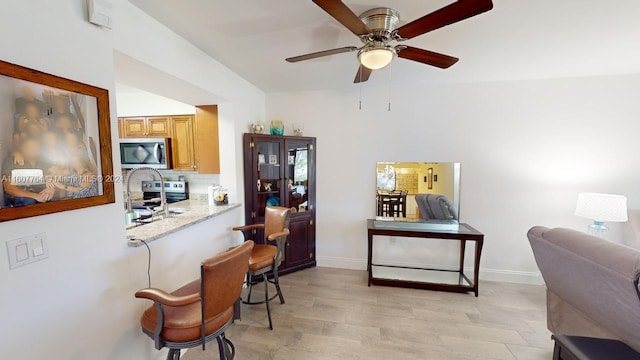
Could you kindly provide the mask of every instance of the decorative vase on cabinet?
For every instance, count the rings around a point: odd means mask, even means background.
[[[293,209],[289,227],[290,233],[287,242],[284,261],[280,268],[279,274],[286,274],[316,265],[315,246],[315,203],[316,199],[315,166],[316,139],[311,137],[279,136],[252,134],[244,134],[245,218],[246,224],[260,223],[264,221],[265,207],[270,206],[283,206]],[[254,241],[259,242],[265,241],[263,233],[256,231]]]

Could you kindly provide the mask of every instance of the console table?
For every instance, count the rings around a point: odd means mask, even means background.
[[[377,223],[370,218],[367,222],[368,232],[368,269],[369,277],[368,284],[414,288],[456,292],[474,292],[476,297],[478,296],[478,285],[480,260],[483,245],[484,235],[467,224],[460,224],[448,229],[442,228],[426,229],[410,222],[390,222],[386,224]],[[429,239],[455,240],[460,242],[459,266],[457,270],[452,270],[385,265],[373,263],[373,236],[384,236],[407,237]],[[475,253],[473,281],[465,274],[464,269],[465,250],[467,241],[475,241]]]

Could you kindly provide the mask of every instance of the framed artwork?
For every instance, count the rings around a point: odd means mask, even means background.
[[[2,185],[0,189],[0,222],[111,203],[115,201],[112,156],[108,91],[96,87],[6,62],[0,60],[0,161]]]
[[[269,164],[272,165],[277,165],[278,163],[278,156],[276,155],[269,155]]]

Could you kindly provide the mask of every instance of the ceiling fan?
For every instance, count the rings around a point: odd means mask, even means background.
[[[400,27],[397,27],[399,23],[399,14],[396,10],[389,8],[375,8],[367,11],[357,17],[341,0],[314,0],[312,1],[361,39],[362,47],[350,46],[312,53],[285,59],[289,62],[296,62],[343,53],[357,51],[360,64],[354,83],[360,83],[368,80],[372,71],[383,68],[389,64],[396,56],[402,58],[442,68],[448,68],[457,62],[458,58],[401,44],[391,44],[404,41],[451,24],[474,16],[492,9],[493,5],[491,0],[459,0],[447,6]]]

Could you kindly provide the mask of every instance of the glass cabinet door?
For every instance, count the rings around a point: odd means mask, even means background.
[[[277,141],[254,141],[253,155],[254,171],[256,172],[253,177],[257,181],[253,185],[256,191],[254,198],[256,202],[254,205],[255,217],[264,217],[266,206],[284,206],[281,191],[283,187],[282,178],[283,164],[281,164],[282,159],[281,152],[281,142]]]
[[[294,140],[288,140],[285,147],[287,152],[286,156],[285,181],[285,203],[283,206],[290,208],[295,208],[297,212],[303,212],[309,210],[309,188],[311,179],[311,166],[313,166],[312,150],[312,146],[309,142]]]

